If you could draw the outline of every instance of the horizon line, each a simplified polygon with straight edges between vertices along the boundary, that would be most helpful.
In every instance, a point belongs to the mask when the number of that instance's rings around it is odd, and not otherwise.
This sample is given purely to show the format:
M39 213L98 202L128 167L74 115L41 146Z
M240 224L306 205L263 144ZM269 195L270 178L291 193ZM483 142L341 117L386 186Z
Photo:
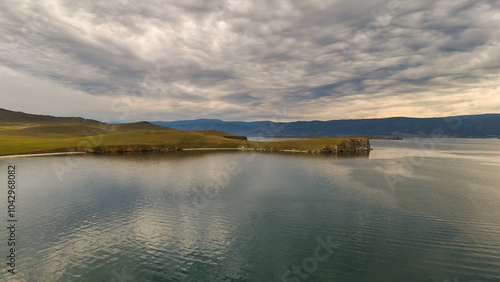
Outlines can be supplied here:
M196 118L190 119L172 120L168 121L164 120L146 120L124 121L118 121L110 120L106 121L101 119L93 118L89 118L82 116L68 116L62 115L60 116L48 114L32 113L16 110L12 110L0 107L0 110L3 110L18 113L33 115L66 118L81 118L89 120L93 120L104 123L116 124L123 123L150 122L148 123L157 122L178 122L189 121L206 120L210 120L226 122L244 122L248 123L255 122L265 122L282 123L305 122L325 122L332 121L355 120L377 120L398 118L417 119L434 119L447 118L460 117L471 116L494 115L500 115L500 113L492 113L470 114L453 115L447 116L435 117L437 116L429 117L422 117L400 116L379 117L373 118L353 118L337 119L321 120L317 119L313 120L302 120L284 121L262 120L253 120L249 121L237 120L225 120L218 118Z

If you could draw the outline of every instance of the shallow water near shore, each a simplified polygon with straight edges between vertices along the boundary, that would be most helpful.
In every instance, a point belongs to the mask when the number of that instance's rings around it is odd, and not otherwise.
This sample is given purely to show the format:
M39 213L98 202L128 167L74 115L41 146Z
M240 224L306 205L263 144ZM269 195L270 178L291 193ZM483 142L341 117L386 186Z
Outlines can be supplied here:
M0 204L1 221L7 224L7 165L16 165L17 194L16 217L16 276L7 273L8 229L0 228L1 281L461 281L500 281L500 139L410 139L401 141L370 140L374 150L368 154L320 155L299 153L211 152L136 153L101 155L77 155L0 159L4 180L0 190L3 200Z

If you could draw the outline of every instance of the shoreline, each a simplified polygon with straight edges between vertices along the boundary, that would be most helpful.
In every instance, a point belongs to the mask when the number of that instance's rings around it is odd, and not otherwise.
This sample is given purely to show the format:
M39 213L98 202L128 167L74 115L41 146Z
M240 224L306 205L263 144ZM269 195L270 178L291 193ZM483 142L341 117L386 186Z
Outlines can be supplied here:
M56 153L40 153L34 154L34 153L15 155L10 155L0 156L0 159L7 158L12 158L31 157L45 156L58 155L62 155L81 154L86 154L86 152L58 152Z
M256 151L261 152L265 151L276 152L281 152L302 153L308 153L308 151L300 150L292 150L294 149L289 150L285 149L275 150L259 148L243 148L238 148L184 148L177 151L224 151L228 150L247 151ZM15 158L30 157L53 156L62 155L85 154L90 154L87 152L55 152L53 153L30 153L24 154L8 155L0 156L0 159ZM142 151L135 151L137 152L144 152ZM99 154L104 154L102 153L96 153ZM122 153L124 152L119 152Z
M268 142L252 142L243 146L235 147L206 147L184 148L173 145L110 145L93 147L77 148L71 148L75 151L62 151L62 149L45 152L41 151L30 153L0 156L0 158L17 158L42 156L61 155L84 154L90 153L95 154L134 152L146 152L150 151L155 152L182 151L229 151L227 150L239 151L283 152L304 153L330 153L353 152L370 151L371 149L369 140L365 138L358 139L353 138L344 140L340 139L335 140L325 139L311 140L309 143L288 141Z
M197 151L214 150L253 150L253 148L244 148L241 147L237 148L183 148L179 151Z

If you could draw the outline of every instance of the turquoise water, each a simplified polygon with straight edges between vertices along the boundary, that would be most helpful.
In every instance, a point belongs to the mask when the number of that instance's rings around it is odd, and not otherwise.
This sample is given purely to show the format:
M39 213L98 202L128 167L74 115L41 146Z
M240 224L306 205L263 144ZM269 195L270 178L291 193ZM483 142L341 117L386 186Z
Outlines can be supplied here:
M1 281L441 281L500 281L500 140L494 139L412 139L400 141L372 141L373 151L368 155L327 156L301 154L237 152L196 152L36 157L30 158L0 159L1 174L4 179L1 185L0 221L7 227L7 165L16 164L17 180L16 276L7 273L8 231L5 227L0 230Z

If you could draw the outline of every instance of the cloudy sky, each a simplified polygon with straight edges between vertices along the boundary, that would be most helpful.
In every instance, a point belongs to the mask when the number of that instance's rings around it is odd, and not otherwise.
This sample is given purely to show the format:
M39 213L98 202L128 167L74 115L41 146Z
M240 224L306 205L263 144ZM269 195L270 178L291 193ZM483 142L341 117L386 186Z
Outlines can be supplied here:
M33 113L93 118L105 121L172 120L203 118L218 118L226 120L321 120L399 116L430 117L465 114L500 113L500 44L500 0L310 0L304 1L270 0L264 1L212 0L18 1L0 1L0 107Z

